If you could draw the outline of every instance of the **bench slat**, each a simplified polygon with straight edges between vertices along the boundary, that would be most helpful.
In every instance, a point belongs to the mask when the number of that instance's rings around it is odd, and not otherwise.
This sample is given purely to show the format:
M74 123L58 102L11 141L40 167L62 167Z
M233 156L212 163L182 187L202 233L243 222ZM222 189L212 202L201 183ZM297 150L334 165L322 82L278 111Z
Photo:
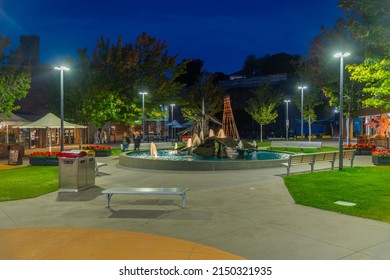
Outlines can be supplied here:
M331 168L333 171L335 162L339 157L339 153L338 151L336 152L330 152L318 153L299 155L290 155L287 163L282 163L287 169L287 177L290 173L290 170L291 166L305 164L309 164L311 167L311 172L315 171L314 170L314 164L317 162L324 162L326 161L331 163ZM347 159L351 161L351 167L353 167L353 162L355 154L355 150L347 150L343 151L343 159Z
M188 188L167 188L163 187L157 188L140 188L122 187L119 187L115 188L107 189L103 191L102 190L102 194L106 194L106 207L109 208L110 206L110 201L113 195L116 194L124 194L145 195L177 195L181 196L182 200L182 208L185 208L186 200L186 193L188 190Z

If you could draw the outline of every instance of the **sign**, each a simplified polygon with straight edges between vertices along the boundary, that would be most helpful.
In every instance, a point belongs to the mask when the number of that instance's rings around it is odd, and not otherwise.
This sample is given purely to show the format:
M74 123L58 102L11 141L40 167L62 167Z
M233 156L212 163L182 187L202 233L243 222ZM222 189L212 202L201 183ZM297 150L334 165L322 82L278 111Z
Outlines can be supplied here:
M9 153L8 164L11 165L19 165L23 164L21 155L19 151L20 150L12 149L14 150L10 150Z

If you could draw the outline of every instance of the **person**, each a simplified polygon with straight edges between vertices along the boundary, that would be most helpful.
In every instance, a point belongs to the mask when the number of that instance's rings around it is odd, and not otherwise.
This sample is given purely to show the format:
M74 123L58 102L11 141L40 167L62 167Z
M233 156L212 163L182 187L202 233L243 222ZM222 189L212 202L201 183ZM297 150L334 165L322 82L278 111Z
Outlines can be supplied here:
M140 149L141 137L138 131L136 133L135 131L134 140L134 151L138 150Z
M127 132L125 132L123 133L122 144L122 152L125 152L128 148L130 143L130 139Z
M101 142L101 137L102 129L100 128L95 132L94 137L94 144L100 144Z

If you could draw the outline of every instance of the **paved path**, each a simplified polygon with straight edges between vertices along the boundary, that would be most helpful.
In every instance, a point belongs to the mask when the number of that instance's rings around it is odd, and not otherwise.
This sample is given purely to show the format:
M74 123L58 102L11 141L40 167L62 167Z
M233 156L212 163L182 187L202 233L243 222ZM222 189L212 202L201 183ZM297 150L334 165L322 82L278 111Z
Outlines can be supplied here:
M284 185L282 178L286 172L285 168L271 168L258 170L185 172L181 171L155 171L125 168L118 165L118 157L98 158L109 165L100 170L105 173L96 178L96 186L78 193L52 193L38 198L0 203L0 228L49 227L63 227L112 229L153 234L193 242L218 249L248 259L366 259L390 259L390 224L311 208L295 204ZM114 196L111 202L111 209L105 208L105 197L100 194L102 190L115 186L154 187L188 187L187 208L181 210L179 197ZM355 165L371 165L369 156L357 156Z

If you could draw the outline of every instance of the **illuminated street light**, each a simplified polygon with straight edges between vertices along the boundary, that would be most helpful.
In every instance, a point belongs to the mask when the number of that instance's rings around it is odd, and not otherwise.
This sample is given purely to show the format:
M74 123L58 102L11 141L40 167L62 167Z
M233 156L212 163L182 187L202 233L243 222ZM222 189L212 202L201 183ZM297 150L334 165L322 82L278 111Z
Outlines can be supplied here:
M288 107L290 100L284 100L284 101L286 104L286 140L288 140L288 134L289 124L288 111Z
M140 92L140 93L142 96L142 134L143 138L145 138L145 134L144 119L144 98L146 94L147 96L147 92Z
M347 57L351 55L348 52L344 53L339 52L334 55L334 57L339 58L340 58L340 94L339 123L339 170L343 170L343 79L344 65L343 61L344 57Z
M61 75L60 76L60 117L61 121L60 130L60 151L63 151L64 149L64 97L63 78L63 72L66 71L70 70L69 68L64 66L59 66L61 67L54 67L54 69L60 71Z
M303 140L303 107L304 109L303 104L303 90L307 88L306 86L300 86L297 88L301 90L301 140Z

